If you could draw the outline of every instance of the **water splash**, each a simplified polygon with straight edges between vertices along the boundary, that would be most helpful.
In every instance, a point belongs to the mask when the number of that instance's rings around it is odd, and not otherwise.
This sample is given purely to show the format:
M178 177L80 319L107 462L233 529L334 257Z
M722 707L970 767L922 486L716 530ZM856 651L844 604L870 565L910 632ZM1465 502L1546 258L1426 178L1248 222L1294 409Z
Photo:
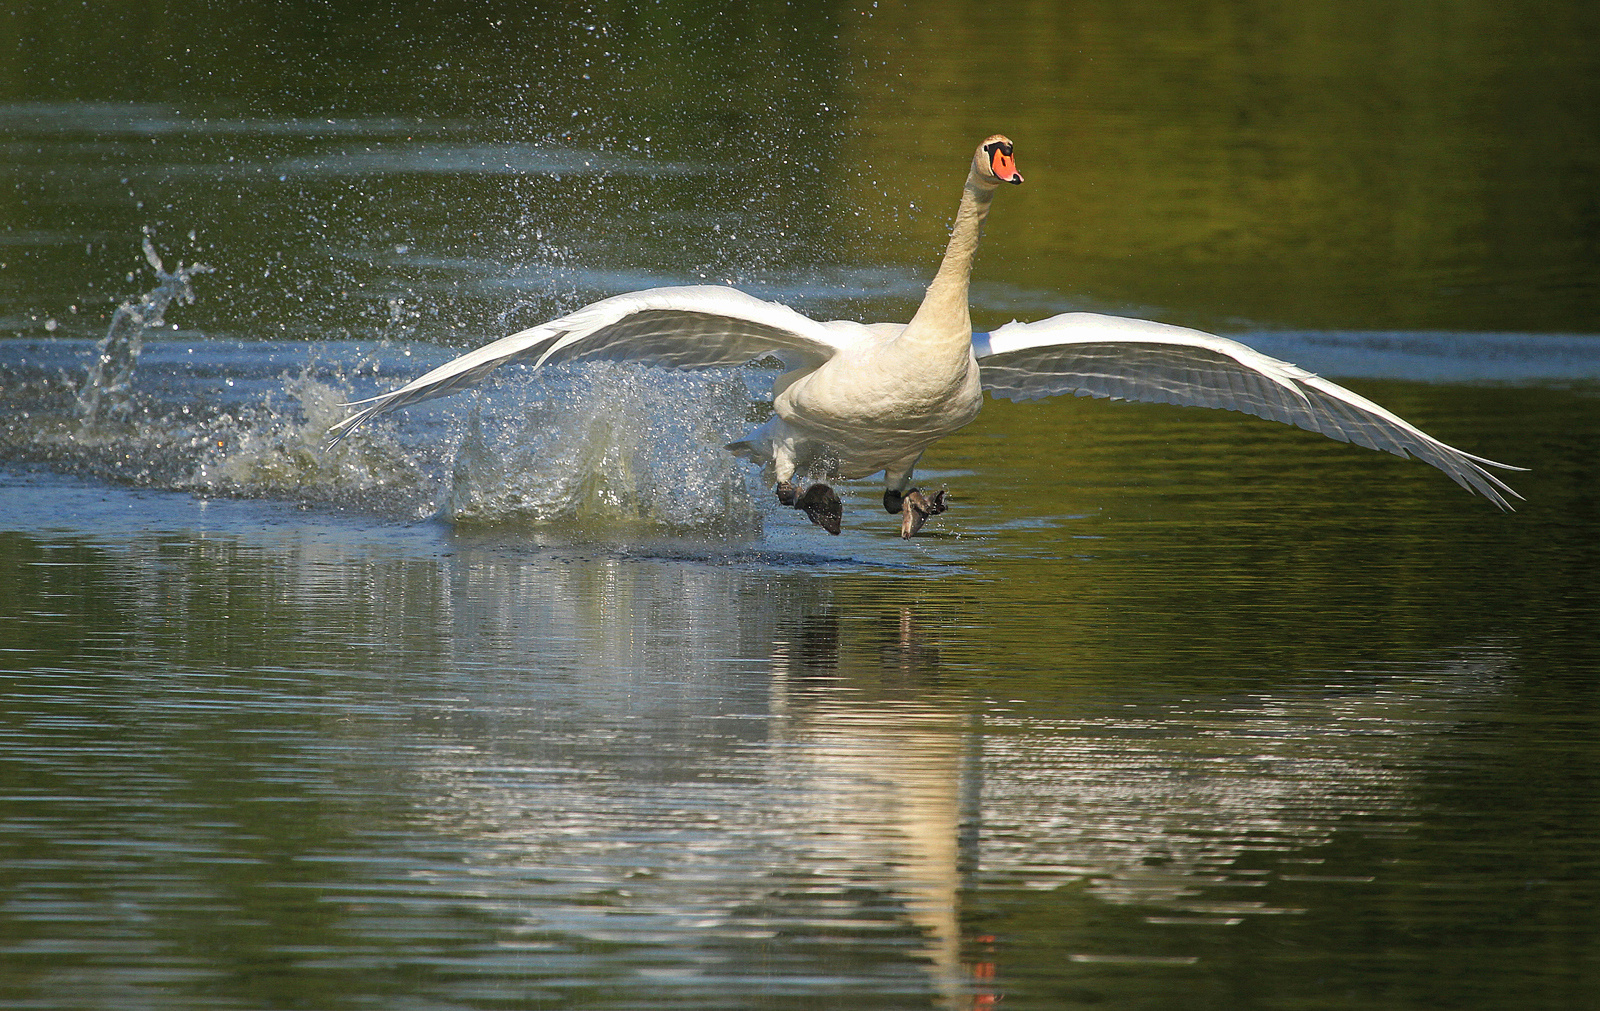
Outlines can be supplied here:
M235 413L224 413L194 428L201 452L182 486L200 494L287 499L341 505L359 505L364 510L415 519L435 512L437 478L430 482L427 463L383 433L356 444L328 445L328 430L345 416L351 390L336 376L319 375L315 361L294 375L284 375L282 393Z
M195 297L191 283L192 276L213 270L204 264L179 265L172 274L166 271L147 230L142 239L143 252L158 281L156 287L145 293L138 303L124 302L115 312L105 336L97 345L88 367L86 377L76 396L77 413L84 431L108 422L129 420L133 412L132 381L142 349L145 332L164 325L164 313L174 298L185 304L193 304Z
M441 515L457 524L522 523L558 526L592 534L636 529L722 536L760 536L760 515L750 488L750 472L721 447L747 426L751 402L747 385L736 375L669 373L637 365L589 365L527 380L511 378L523 391L504 407L490 400L471 411L455 460Z
M416 309L399 296L389 299L389 320L376 345L297 346L297 342L212 340L181 342L152 339L173 302L194 303L193 278L212 269L198 263L168 271L148 233L141 245L158 284L118 308L103 338L89 352L48 341L6 367L0 458L39 461L61 470L121 484L215 496L268 499L357 511L403 521L432 518L467 527L541 527L554 537L601 541L638 538L753 539L761 537L764 494L752 484L756 474L721 448L762 415L741 372L686 374L630 365L597 364L548 370L510 369L477 396L408 412L329 447L326 432L344 417L356 377L413 371ZM87 376L75 382L72 367L87 360Z
M0 459L39 462L63 472L129 486L191 492L204 497L256 498L353 511L403 522L434 518L465 527L515 527L507 535L608 542L658 539L758 539L765 493L749 484L756 475L720 448L760 414L742 373L690 375L632 366L587 365L540 372L515 367L483 393L420 407L364 428L335 447L327 446L327 429L344 417L356 374L415 369L413 345L379 345L363 360L359 345L341 344L319 350L293 344L214 339L200 342L149 342L141 366L151 373L126 421L87 427L77 413L77 386L61 373L86 355L82 347L43 342L12 362L0 387Z

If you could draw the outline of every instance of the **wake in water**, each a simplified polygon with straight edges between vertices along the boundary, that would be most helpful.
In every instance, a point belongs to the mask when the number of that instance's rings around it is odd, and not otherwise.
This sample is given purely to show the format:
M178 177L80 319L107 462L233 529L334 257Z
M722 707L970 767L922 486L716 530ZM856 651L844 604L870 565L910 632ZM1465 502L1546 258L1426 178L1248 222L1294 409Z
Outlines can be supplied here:
M760 537L761 521L747 468L719 447L747 426L752 396L738 374L692 376L635 366L598 364L519 376L514 369L480 393L468 412L450 404L432 417L421 411L398 426L379 426L330 447L327 431L345 415L351 387L310 367L283 379L283 389L252 408L204 425L206 446L184 487L202 493L317 501L405 519L436 517L458 525L547 527L564 536Z

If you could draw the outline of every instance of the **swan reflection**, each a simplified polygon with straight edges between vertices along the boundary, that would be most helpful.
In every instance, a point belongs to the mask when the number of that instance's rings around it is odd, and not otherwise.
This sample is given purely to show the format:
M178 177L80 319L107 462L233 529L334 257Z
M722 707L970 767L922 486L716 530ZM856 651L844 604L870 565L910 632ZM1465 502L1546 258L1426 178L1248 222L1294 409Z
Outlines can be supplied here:
M481 886L501 880L500 904L548 930L630 943L709 946L729 957L754 938L811 936L913 955L946 1005L1004 986L1004 941L965 921L965 903L977 893L1051 890L1069 915L1087 922L1095 902L1135 908L1154 926L1211 930L1302 909L1280 898L1280 883L1319 877L1322 848L1340 832L1402 832L1416 809L1413 771L1473 691L1493 691L1502 657L1492 649L1442 665L1435 677L1340 676L1296 692L1132 706L1090 697L1067 711L1020 700L971 697L942 658L941 631L960 623L953 605L884 604L875 610L838 598L828 581L709 566L653 566L599 559L531 568L525 559L460 559L471 590L454 594L457 643L465 656L484 657L486 636L524 668L486 677L480 670L449 678L465 708L493 711L497 733L471 736L470 752L433 751L428 776L441 792L427 808L451 837L494 841L467 853ZM1136 951L1081 951L1085 961L1193 957ZM557 886L526 891L529 873ZM588 902L610 911L598 923Z

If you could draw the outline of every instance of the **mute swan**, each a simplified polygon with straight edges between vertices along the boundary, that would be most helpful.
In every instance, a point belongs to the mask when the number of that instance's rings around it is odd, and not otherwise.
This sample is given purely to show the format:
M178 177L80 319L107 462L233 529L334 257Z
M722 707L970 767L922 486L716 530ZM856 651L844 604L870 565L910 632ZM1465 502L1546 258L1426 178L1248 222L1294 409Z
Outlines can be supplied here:
M386 394L347 405L361 408L330 430L334 443L379 414L476 385L501 363L523 360L538 366L565 361L630 360L683 369L734 366L774 356L789 368L773 382L772 418L727 449L773 470L779 502L803 510L811 521L838 535L843 511L838 496L825 482L799 486L796 480L885 474L884 508L901 516L901 536L911 538L930 516L946 510L944 490L927 497L912 484L912 470L927 447L975 419L984 392L1018 401L1063 394L1234 409L1404 457L1409 453L1507 510L1516 492L1484 467L1520 470L1448 446L1354 392L1232 340L1173 325L1076 311L1033 323L1012 322L989 333L973 333L967 299L971 266L994 192L1003 184L1021 184L1009 138L998 135L984 139L975 152L943 261L909 324L815 321L783 306L722 286L666 287L618 295L471 351Z

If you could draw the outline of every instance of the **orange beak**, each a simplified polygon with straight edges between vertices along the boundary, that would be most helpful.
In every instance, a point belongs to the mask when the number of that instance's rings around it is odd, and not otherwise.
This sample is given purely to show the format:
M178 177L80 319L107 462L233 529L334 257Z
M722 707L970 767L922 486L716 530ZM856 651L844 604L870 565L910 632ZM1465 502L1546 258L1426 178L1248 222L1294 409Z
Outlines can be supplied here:
M1013 156L996 147L991 160L991 168L996 177L1003 181L1018 184L1023 183L1023 177L1017 172Z

